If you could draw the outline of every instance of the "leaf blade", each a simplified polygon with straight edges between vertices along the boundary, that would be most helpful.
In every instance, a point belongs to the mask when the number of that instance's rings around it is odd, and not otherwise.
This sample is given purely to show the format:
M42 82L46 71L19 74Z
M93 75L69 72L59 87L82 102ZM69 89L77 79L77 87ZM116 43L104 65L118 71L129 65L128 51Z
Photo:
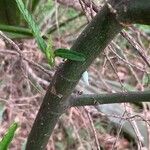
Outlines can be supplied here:
M18 123L14 122L9 128L4 136L0 142L0 150L7 150L9 145L10 145L11 141L12 141L15 134L15 130L16 131L18 127Z
M32 16L30 14L22 1L23 0L16 0L17 4L18 7L24 18L25 19L32 30L33 33L40 48L43 52L44 52L46 48L46 44L42 37L40 35L40 31Z
M55 57L60 57L71 60L78 61L85 61L85 56L81 53L76 52L76 51L65 49L59 48L61 49L56 49L54 52Z
M46 43L40 34L40 31L38 26L34 20L32 16L31 14L30 16L30 14L22 1L23 0L16 0L17 5L24 18L32 30L33 34L38 45L40 49L45 55L48 60L48 62L51 64L52 63L50 58L54 56L51 56L51 54L50 49L48 52L48 48L46 47L48 47Z

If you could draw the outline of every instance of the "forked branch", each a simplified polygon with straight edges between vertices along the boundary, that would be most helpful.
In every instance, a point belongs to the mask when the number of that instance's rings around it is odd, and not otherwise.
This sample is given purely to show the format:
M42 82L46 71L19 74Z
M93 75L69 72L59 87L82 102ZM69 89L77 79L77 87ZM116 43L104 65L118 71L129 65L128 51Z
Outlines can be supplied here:
M81 77L83 73L91 64L94 60L106 47L111 41L122 29L124 25L134 23L150 24L150 0L111 0L106 4L91 22L80 35L77 39L74 44L71 48L73 50L84 54L86 59L85 62L67 61L63 64L61 64L59 68L56 72L48 89L34 123L27 142L26 150L43 150L46 146L49 138L59 118L63 113L68 106L67 103L71 94Z

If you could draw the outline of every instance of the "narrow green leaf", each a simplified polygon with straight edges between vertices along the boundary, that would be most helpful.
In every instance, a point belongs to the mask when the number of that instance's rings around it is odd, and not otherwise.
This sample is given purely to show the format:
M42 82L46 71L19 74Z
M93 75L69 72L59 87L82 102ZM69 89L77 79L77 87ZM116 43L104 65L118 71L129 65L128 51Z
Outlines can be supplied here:
M23 36L23 35L29 37L33 37L33 35L30 29L22 27L17 26L13 26L9 25L0 24L0 30L5 32L10 33L18 34L19 36L19 34Z
M15 132L18 126L18 123L14 122L9 128L7 132L4 136L0 142L0 150L7 150L9 145L10 145L11 142L15 134Z
M40 35L40 31L38 27L33 18L25 7L24 2L23 4L22 0L16 0L18 7L24 18L25 19L32 30L33 33L40 48L43 52L44 52L46 48L46 44L42 37Z
M78 61L85 61L85 57L82 53L78 53L78 52L66 49L63 49L59 48L61 49L56 49L54 52L55 57L59 56L60 57L71 60Z
M35 22L33 18L30 14L22 1L23 0L16 0L18 7L24 18L25 19L32 30L32 31L37 43L38 43L38 45L41 50L46 56L46 57L50 63L51 60L48 58L52 57L51 56L50 57L51 53L47 51L47 45L43 38L41 37L39 28Z

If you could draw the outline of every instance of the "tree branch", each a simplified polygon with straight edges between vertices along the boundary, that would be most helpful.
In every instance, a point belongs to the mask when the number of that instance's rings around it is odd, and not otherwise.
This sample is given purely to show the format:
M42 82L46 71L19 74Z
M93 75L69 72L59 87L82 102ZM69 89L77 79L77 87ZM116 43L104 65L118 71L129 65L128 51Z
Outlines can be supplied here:
M123 28L118 20L118 17L116 17L116 12L115 14L107 4L101 10L91 22L85 29L78 38L70 50L73 50L84 54L86 60L83 62L67 61L63 64L61 64L59 68L56 72L48 89L34 123L27 142L26 150L41 150L45 149L46 145L51 134L58 120L58 119L68 106L67 103L69 99L68 98L71 94L81 77L83 73L90 65L94 60L105 48L111 41L121 30ZM113 4L112 6L119 5L121 1L118 0L109 2ZM144 3L149 0L135 0L139 3ZM131 1L126 1L127 4L133 4L129 2ZM125 5L130 8L130 5ZM142 19L141 15L140 17L141 21ZM150 9L150 4L149 7Z
M110 8L112 11L112 12L116 13L116 18L117 16L118 21L122 22L124 24L128 24L126 25L133 23L150 24L150 8L149 10L150 5L150 1L148 0L141 1L137 0L128 0L130 1L124 0L113 0L108 3L107 3ZM80 5L79 4L78 0L56 0L60 3L64 5L72 7L77 10L83 11ZM93 10L98 14L99 8L94 5L92 5ZM90 6L89 2L85 1L86 6L89 7L91 7Z
M112 1L111 5L114 10L116 10L116 16L118 20L119 21L126 24L137 23L145 24L149 25L150 23L150 1L148 0L140 1L142 0L120 0L119 3L118 0L113 0L113 3ZM117 5L117 1L118 3Z
M76 97L75 96L71 97L69 101L70 101L69 104L70 107L74 107L90 105L99 105L103 104L120 103L126 103L143 102L150 102L150 91L145 91L143 92L125 92L119 93L103 94L88 94Z

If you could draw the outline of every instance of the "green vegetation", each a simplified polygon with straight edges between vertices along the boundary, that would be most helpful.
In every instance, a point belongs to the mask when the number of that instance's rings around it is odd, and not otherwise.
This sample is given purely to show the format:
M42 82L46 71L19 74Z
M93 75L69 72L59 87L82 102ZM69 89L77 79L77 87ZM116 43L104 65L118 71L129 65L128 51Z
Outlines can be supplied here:
M8 129L8 130L0 142L0 150L7 150L11 142L12 141L15 134L15 130L16 131L18 127L18 123L14 122Z

